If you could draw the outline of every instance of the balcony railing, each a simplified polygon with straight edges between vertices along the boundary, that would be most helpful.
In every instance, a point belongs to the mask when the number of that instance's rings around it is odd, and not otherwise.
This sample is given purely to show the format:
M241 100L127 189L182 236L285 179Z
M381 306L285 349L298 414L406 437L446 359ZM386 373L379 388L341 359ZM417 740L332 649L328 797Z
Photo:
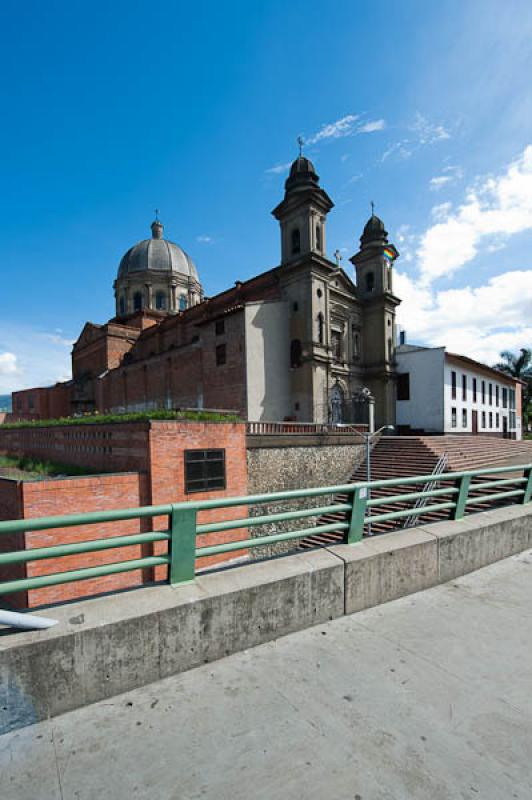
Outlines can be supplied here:
M310 434L339 434L344 435L353 434L353 431L363 432L368 430L368 425L362 424L338 425L323 423L307 423L293 422L246 422L247 435L257 435Z

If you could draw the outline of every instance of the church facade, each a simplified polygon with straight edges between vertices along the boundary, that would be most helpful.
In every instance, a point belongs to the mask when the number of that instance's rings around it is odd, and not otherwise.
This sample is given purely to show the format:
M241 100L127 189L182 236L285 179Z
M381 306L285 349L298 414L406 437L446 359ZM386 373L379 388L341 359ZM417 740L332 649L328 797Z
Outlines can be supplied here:
M165 239L163 225L157 218L151 227L153 235L130 248L122 258L114 285L116 315L105 324L86 323L72 350L72 381L47 388L13 393L14 416L40 418L91 412L129 412L165 408L201 408L233 410L250 421L361 422L368 388L375 399L375 424L395 424L396 373L395 356L395 310L400 301L393 293L393 264L398 255L380 219L373 213L363 230L358 251L351 257L356 281L326 254L327 217L334 204L320 183L312 162L300 155L292 164L283 199L272 213L280 225L281 257L279 266L206 299L194 262L179 246Z

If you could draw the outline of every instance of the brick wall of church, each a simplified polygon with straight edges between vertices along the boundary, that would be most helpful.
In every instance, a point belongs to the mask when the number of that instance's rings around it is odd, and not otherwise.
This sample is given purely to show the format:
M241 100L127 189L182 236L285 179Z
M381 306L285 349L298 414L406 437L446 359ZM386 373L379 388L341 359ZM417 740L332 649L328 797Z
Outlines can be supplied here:
M0 452L28 455L99 469L124 470L119 473L37 481L20 481L0 479L0 519L31 518L109 509L220 499L227 496L247 495L246 432L243 423L207 423L180 421L154 421L143 423L122 423L99 425L52 426L48 428L0 430ZM19 607L32 606L66 600L100 591L112 591L166 578L166 566L154 570L140 571L31 591L9 599ZM152 529L152 520L144 519L87 526L26 533L20 541L3 538L0 544L10 550L78 541ZM226 470L226 486L224 490L187 494L185 488L184 451L188 449L206 449L221 448L225 450ZM28 574L33 576L140 557L140 547L132 546L111 551L47 560L28 565ZM247 517L245 506L201 512L199 523ZM204 535L198 543L204 546L247 538L247 530ZM245 555L243 550L197 561L198 568ZM143 546L142 555L166 552L166 543ZM7 580L26 576L17 565L1 576ZM154 529L167 529L167 517L153 519Z
M96 382L96 407L101 412L138 411L155 408L194 408L200 406L207 408L233 410L245 417L247 410L244 341L244 313L234 313L223 318L223 333L217 333L215 321L200 326L197 342L171 348L166 338L170 334L160 334L154 330L152 336L138 343L134 350L135 360L110 371ZM217 364L217 348L225 348L225 363Z

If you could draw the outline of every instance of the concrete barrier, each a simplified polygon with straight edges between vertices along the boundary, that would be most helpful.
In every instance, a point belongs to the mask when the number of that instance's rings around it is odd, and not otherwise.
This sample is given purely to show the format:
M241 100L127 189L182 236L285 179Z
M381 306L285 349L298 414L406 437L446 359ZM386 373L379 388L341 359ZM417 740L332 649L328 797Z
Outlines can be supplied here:
M2 631L0 637L0 734L121 693L304 628L434 586L532 546L532 505L508 507L471 516L458 522L444 522L366 540L353 546L343 545L201 575L193 583L173 589L167 585L149 587L54 607L52 615L60 624L45 631Z
M341 545L329 548L329 551L343 560L345 570L344 593L345 613L350 614L431 587L438 583L438 543L435 536L419 528L404 531L364 540L358 545Z
M532 505L521 506L515 505L469 516L455 522L451 521L423 527L419 529L436 536L438 543L439 582L445 582L532 547Z
M52 615L60 622L44 637L37 632L11 632L0 637L0 734L146 684L278 637L344 615L344 565L327 551L317 551L296 556L252 564L197 577L196 582L173 589L169 585L148 587L141 592L126 592L55 607Z

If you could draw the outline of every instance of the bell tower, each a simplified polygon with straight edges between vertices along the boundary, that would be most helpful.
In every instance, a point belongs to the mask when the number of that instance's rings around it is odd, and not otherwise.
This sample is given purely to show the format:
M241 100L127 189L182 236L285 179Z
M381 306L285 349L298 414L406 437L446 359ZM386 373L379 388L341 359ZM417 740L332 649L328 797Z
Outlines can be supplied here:
M299 138L300 153L297 159L292 163L289 176L285 183L285 195L283 201L271 212L279 222L281 230L281 265L287 264L311 254L315 254L324 257L326 252L326 217L334 204L327 194L319 185L319 178L311 161L302 155L302 140Z
M388 243L388 234L381 219L374 214L374 204L372 203L372 214L365 226L360 241L360 250L350 259L356 270L358 292L361 299L369 300L385 293L393 294L393 264L399 254L394 245Z
M393 293L393 262L400 256L394 245L388 242L388 234L381 219L375 215L372 202L372 214L365 226L360 241L360 249L350 260L356 269L357 294L362 304L364 325L363 346L363 363L367 384L376 399L376 426L395 424L395 383L396 377L395 354L395 311L400 301Z

